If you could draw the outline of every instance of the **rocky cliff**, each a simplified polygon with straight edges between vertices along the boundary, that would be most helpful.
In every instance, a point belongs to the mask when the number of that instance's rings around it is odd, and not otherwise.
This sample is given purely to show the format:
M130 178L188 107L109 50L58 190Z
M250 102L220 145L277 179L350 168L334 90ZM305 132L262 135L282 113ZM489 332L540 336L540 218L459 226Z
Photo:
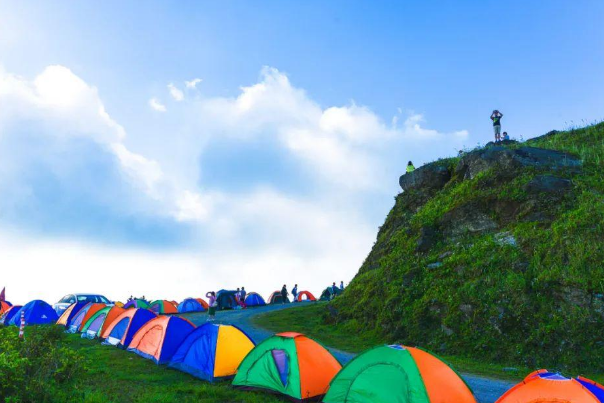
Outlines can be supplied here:
M604 321L604 123L565 132L553 132L525 143L490 144L455 158L439 160L400 177L402 190L378 235L375 245L347 291L335 304L341 319L354 324L368 324L396 341L424 346L439 351L523 364L603 369L604 341L601 335Z

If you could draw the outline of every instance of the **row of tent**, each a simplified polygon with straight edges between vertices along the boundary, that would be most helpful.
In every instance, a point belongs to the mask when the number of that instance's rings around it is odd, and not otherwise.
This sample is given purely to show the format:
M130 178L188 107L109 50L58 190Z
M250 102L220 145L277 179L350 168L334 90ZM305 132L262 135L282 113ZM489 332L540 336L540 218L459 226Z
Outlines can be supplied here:
M102 339L104 344L121 347L160 364L164 364L210 382L232 378L233 386L246 389L259 389L282 394L296 401L321 399L323 403L383 403L387 402L424 403L477 403L470 389L452 368L436 356L422 349L398 345L383 345L370 349L359 355L343 367L331 353L317 342L301 334L290 332L276 334L257 345L244 331L233 325L207 323L198 327L182 317L159 315L145 308L129 308L92 303L71 305L55 323L65 326L67 332L81 332L83 338ZM585 403L604 403L604 387L586 378L568 378L546 370L540 370L531 374L504 394L496 403L570 402ZM56 315L50 306L42 301L33 301L23 307L25 318L40 320L42 316Z

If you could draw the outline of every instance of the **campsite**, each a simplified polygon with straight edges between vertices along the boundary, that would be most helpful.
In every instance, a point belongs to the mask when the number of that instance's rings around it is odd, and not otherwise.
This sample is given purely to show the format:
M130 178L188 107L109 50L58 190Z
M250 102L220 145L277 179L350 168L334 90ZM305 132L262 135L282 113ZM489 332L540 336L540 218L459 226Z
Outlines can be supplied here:
M0 0L0 403L604 403L604 0L481 0L432 1L412 0L196 0L192 1L92 0Z

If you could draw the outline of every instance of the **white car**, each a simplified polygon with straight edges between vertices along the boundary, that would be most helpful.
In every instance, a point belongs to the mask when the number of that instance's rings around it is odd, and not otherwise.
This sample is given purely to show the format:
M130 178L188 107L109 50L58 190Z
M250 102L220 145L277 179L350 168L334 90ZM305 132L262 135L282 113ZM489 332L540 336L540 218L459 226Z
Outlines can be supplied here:
M107 298L101 295L95 294L68 294L61 299L56 303L53 306L54 309L59 316L72 304L76 302L83 302L104 303L109 305L113 304Z

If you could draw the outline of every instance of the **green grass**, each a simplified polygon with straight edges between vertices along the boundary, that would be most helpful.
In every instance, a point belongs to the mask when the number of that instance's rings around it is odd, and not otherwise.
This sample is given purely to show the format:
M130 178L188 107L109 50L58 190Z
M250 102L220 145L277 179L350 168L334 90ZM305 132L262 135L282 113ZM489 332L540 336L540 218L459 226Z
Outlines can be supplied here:
M133 353L109 346L103 346L97 341L82 339L77 335L70 335L66 344L70 347L78 350L86 357L88 370L86 376L85 387L82 391L89 401L131 403L143 402L147 403L156 402L205 402L209 403L228 402L245 402L254 403L283 401L273 396L257 392L244 392L232 388L228 382L213 384L208 383L176 370L169 369L165 366L160 366Z
M111 346L104 346L97 340L82 339L79 335L66 335L59 332L58 341L52 342L57 351L69 352L83 358L83 367L71 384L66 384L61 389L68 388L70 397L75 402L97 403L95 402L111 403L198 402L216 403L233 402L265 403L284 401L275 396L260 392L243 391L232 388L229 381L213 384L200 380L182 372L158 365L133 353ZM0 329L5 336L7 332L18 332L17 328ZM28 332L37 332L36 327L26 328L26 338ZM54 401L67 401L65 396L58 397ZM4 354L0 350L0 364ZM20 402L29 400L16 400ZM26 377L23 382L28 382Z

